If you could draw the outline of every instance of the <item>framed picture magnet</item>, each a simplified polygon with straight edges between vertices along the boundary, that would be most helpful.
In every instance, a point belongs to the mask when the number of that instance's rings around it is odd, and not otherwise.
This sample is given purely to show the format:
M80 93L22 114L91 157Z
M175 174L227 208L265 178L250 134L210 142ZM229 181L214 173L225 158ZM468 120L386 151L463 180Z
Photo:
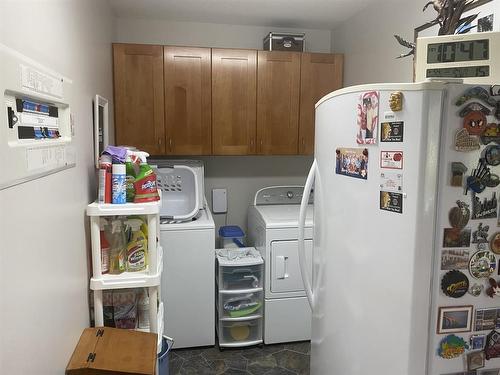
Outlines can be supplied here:
M465 332L470 332L472 329L472 325L473 305L468 305L466 306L459 306L439 307L438 312L438 316L437 333L440 334L452 333Z
M384 191L394 191L399 192L403 191L403 175L402 173L387 171L389 172L380 172L380 189Z
M472 351L468 353L467 354L466 358L467 362L467 370L470 371L479 369L484 367L485 365L485 354L482 350L478 350L476 351Z
M477 334L479 335L472 335L470 338L470 349L473 350L480 350L484 349L486 341L486 335L482 334Z

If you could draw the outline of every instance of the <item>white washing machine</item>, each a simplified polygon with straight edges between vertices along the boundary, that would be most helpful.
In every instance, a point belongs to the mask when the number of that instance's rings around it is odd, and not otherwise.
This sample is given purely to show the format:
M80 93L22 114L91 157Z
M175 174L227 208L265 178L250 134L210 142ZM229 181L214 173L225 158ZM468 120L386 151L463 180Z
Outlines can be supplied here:
M250 244L259 250L265 262L264 338L266 344L306 340L311 339L311 310L305 293L300 271L297 240L298 236L298 221L300 205L303 192L303 186L276 186L264 188L258 191L255 196L254 203L248 210L248 235ZM313 229L313 208L311 203L307 210L305 230L306 259L310 271L308 275L312 275Z

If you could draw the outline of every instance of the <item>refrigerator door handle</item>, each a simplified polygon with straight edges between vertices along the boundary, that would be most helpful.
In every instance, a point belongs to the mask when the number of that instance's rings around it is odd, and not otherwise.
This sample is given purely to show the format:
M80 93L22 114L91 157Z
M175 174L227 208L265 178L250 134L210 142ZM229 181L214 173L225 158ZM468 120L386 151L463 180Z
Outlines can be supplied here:
M307 177L301 202L298 225L298 252L299 264L304 287L311 309L314 309L314 296L310 280L310 276L307 268L307 264L305 254L305 248L304 229L307 209L311 190L315 178L317 166L316 160L314 160Z

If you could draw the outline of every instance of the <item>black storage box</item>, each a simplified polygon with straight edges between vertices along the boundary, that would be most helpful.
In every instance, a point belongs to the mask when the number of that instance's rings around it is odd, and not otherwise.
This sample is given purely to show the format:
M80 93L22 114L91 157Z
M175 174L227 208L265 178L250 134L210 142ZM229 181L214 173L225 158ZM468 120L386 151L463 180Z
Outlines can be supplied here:
M264 50L273 51L285 51L304 52L305 48L305 34L282 33L270 32L264 39Z

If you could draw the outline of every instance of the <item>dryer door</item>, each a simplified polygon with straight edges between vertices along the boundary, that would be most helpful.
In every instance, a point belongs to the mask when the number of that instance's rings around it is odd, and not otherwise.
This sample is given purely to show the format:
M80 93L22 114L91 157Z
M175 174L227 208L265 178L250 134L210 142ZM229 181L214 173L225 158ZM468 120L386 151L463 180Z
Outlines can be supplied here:
M285 241L275 241L271 242L271 292L276 293L299 292L304 291L304 287L301 275L298 256L298 244L297 240L289 240ZM312 258L313 240L305 240L305 249L307 266L309 271L309 276L312 276Z

